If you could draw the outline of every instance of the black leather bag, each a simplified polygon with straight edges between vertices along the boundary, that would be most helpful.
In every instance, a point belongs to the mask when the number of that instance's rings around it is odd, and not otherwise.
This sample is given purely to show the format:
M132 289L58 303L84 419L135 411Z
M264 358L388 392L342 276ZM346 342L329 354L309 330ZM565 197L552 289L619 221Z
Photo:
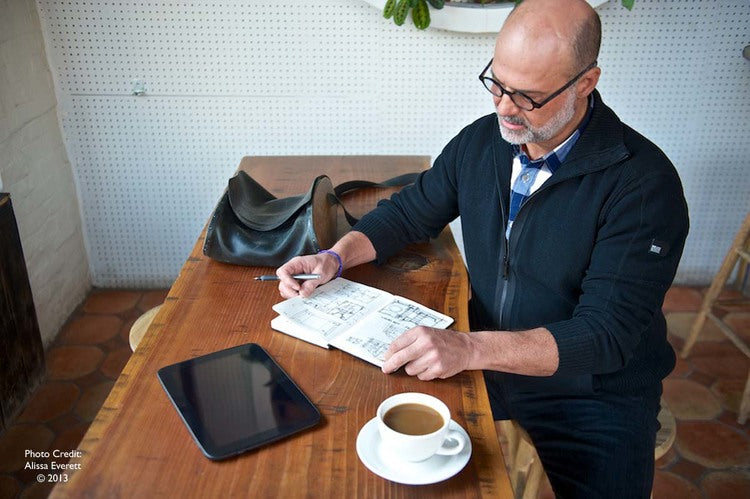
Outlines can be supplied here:
M216 206L208 226L202 252L207 256L221 262L240 265L278 267L294 256L315 253L322 249L331 247L336 242L337 228L337 214L336 205L341 204L339 197L352 190L364 187L381 187L402 186L413 182L418 174L412 173L398 176L381 183L357 180L344 183L334 188L330 179L324 175L318 176L305 194L284 198L277 198L243 171L239 171L229 182L228 187ZM348 221L352 225L358 221L344 209Z

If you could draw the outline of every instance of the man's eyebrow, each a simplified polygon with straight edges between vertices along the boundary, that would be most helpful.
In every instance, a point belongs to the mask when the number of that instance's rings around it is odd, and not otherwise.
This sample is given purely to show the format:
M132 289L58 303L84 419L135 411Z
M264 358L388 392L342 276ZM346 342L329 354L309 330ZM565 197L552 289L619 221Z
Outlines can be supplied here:
M520 93L526 95L530 97L534 95L539 96L544 96L546 93L538 90L513 89L513 93ZM498 79L493 70L490 66L489 71L492 79L498 83L505 88L505 84L499 79Z

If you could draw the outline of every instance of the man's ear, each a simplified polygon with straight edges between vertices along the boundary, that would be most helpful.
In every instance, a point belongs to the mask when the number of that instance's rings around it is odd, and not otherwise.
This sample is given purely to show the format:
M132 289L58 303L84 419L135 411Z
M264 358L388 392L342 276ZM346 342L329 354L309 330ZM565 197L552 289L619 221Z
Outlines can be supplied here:
M595 88L598 83L601 73L601 69L597 66L585 73L579 80L576 85L577 96L579 99L588 97L588 96Z

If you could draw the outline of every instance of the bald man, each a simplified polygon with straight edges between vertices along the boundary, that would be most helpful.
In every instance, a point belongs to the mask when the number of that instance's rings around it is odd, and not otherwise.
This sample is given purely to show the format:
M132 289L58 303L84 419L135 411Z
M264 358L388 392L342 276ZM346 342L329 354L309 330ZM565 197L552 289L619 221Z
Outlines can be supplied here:
M468 125L447 145L428 172L366 216L326 253L295 258L277 270L282 297L308 296L315 287L335 277L344 268L375 260L380 264L409 243L435 237L451 220L461 215L465 255L472 288L469 335L417 326L392 342L382 371L389 374L401 368L422 380L450 377L464 370L483 369L495 420L515 418L531 435L554 490L559 497L649 497L653 479L654 447L662 379L674 368L675 355L667 341L662 302L675 274L688 230L687 209L679 177L669 160L655 145L620 121L595 89L601 72L597 62L602 28L597 13L584 1L525 0L508 18L498 35L493 57L479 78L492 95L496 112ZM292 273L322 273L320 281L296 282Z

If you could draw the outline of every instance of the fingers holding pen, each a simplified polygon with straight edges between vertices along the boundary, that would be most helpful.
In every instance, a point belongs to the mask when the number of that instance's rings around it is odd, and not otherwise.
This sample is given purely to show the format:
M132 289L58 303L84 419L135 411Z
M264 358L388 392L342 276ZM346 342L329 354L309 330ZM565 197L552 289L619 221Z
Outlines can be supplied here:
M276 270L276 274L279 279L278 289L283 298L290 298L298 295L302 284L291 276L303 272L305 265L301 257L294 257Z
M276 274L279 279L279 291L283 298L289 298L297 296L307 297L311 295L316 287L325 283L335 276L335 270L332 272L326 258L322 255L307 255L293 258L277 269ZM316 274L320 276L319 278L306 278L302 280L294 277L302 274Z

